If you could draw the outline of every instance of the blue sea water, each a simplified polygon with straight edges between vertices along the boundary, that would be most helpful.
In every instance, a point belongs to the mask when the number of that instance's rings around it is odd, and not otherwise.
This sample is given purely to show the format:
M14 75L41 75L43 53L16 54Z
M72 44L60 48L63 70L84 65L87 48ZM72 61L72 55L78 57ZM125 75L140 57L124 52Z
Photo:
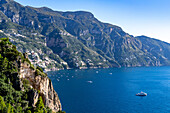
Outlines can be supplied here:
M169 113L170 111L170 67L137 67L135 68L120 68L98 69L76 70L64 70L52 72L48 72L49 78L52 80L54 88L57 92L61 101L63 110L67 113ZM141 91L145 92L149 94L144 97L135 96L135 94Z

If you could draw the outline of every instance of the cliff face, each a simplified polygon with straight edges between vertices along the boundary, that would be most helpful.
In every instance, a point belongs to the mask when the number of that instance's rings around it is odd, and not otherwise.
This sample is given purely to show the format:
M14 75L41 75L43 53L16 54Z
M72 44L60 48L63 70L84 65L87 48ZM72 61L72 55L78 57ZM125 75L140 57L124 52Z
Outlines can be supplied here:
M42 112L40 113L45 112L49 113L52 109L53 112L57 112L62 110L60 101L58 96L54 89L51 81L48 77L46 73L44 73L42 69L38 66L35 68L28 59L28 55L27 54L23 54L17 51L16 46L12 45L12 43L6 38L1 38L0 41L0 94L4 99L6 104L10 103L14 109L14 113L32 112L32 113L36 112L37 113Z
M20 70L19 74L19 78L22 79L27 79L29 82L31 86L29 87L31 87L41 92L38 95L38 92L36 91L30 91L30 96L28 97L33 97L29 99L33 100L31 102L32 106L35 106L36 102L37 103L39 95L40 96L42 96L43 101L45 106L50 108L51 109L56 112L62 110L60 101L58 96L53 87L51 80L46 76L36 75L36 71L35 69L31 69L29 64L27 62L21 63L19 70Z

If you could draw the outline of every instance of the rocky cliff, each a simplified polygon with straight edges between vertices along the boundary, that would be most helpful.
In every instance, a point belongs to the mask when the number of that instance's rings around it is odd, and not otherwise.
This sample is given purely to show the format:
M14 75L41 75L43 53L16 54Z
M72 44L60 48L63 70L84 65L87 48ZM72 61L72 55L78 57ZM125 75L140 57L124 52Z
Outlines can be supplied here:
M43 101L45 106L48 107L54 111L57 112L62 110L60 101L58 96L54 89L51 81L47 76L43 76L40 74L37 75L35 69L30 68L30 65L26 62L22 63L21 62L19 69L20 70L19 75L20 80L24 80L25 79L29 81L30 85L33 89L38 90L31 93L31 95L30 97L34 97L30 99L34 101L32 101L32 105L35 106L36 102L37 104L38 98L40 96L42 96ZM39 90L40 91L39 95L38 93Z
M54 89L51 81L48 77L46 73L44 73L42 69L39 67L35 68L28 59L28 55L26 53L24 54L21 53L16 50L16 46L12 45L12 44L8 39L4 38L0 39L0 96L4 97L6 103L10 103L13 107L15 112L25 112L29 110L33 112L38 112L42 111L45 112L49 112L50 109L54 112L62 111L62 109L60 101L58 96ZM42 97L43 105L41 105L45 107L39 107L41 102L40 101ZM17 110L20 109L20 111ZM17 107L22 107L20 108Z

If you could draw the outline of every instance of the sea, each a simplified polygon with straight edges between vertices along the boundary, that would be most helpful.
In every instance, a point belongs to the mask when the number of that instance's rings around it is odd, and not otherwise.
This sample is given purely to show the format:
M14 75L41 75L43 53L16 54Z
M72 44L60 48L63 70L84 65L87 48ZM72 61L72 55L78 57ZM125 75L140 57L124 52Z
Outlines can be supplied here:
M88 69L84 70L72 69L68 70L52 71L48 72L48 76L52 81L55 91L58 93L62 106L63 111L66 111L66 113L170 113L170 67L135 67L133 68L119 68L97 69ZM143 97L135 95L142 91L145 92L149 95Z

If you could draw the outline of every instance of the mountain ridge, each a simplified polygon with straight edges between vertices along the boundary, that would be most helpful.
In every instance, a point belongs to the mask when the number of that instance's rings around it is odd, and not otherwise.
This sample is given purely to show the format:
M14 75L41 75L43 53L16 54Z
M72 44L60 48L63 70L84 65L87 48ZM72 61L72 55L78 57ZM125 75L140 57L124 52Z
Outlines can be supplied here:
M27 36L27 43L34 43L29 40L39 40L39 43L42 43L41 47L39 47L39 50L35 50L33 47L29 48L24 43L20 49L21 51L30 53L29 58L31 58L31 51L34 51L42 62L43 63L47 64L43 58L43 54L47 55L46 59L49 59L51 67L56 67L56 69L80 68L97 68L120 67L148 66L157 66L170 65L170 59L164 51L170 52L168 44L159 40L152 41L152 39L143 37L135 37L123 31L121 27L107 23L104 23L98 20L92 13L84 11L69 11L65 12L59 11L55 11L49 8L45 7L36 8L29 6L23 6L18 3L14 1L12 1L4 4L0 4L0 9L3 13L7 17L11 20L9 23L15 23L21 26L26 30L21 33L25 36L25 32L28 32L27 29L31 29L29 31L30 34L39 34L34 36L35 38L31 35ZM156 54L155 51L151 51L147 48L151 41L153 46L162 51L160 54ZM40 48L48 48L51 54L49 54L42 52L42 55L37 52L43 49ZM19 39L17 38L11 37L11 39L15 39L14 42ZM38 65L38 60L33 63ZM24 41L20 37L19 42ZM158 46L158 43L163 45L165 46ZM15 43L18 48L19 43ZM2 32L6 31L3 27ZM9 31L7 34L11 34ZM34 44L33 46L39 46ZM24 50L21 48L25 48ZM56 58L58 59L56 62ZM167 48L163 47L166 46Z

